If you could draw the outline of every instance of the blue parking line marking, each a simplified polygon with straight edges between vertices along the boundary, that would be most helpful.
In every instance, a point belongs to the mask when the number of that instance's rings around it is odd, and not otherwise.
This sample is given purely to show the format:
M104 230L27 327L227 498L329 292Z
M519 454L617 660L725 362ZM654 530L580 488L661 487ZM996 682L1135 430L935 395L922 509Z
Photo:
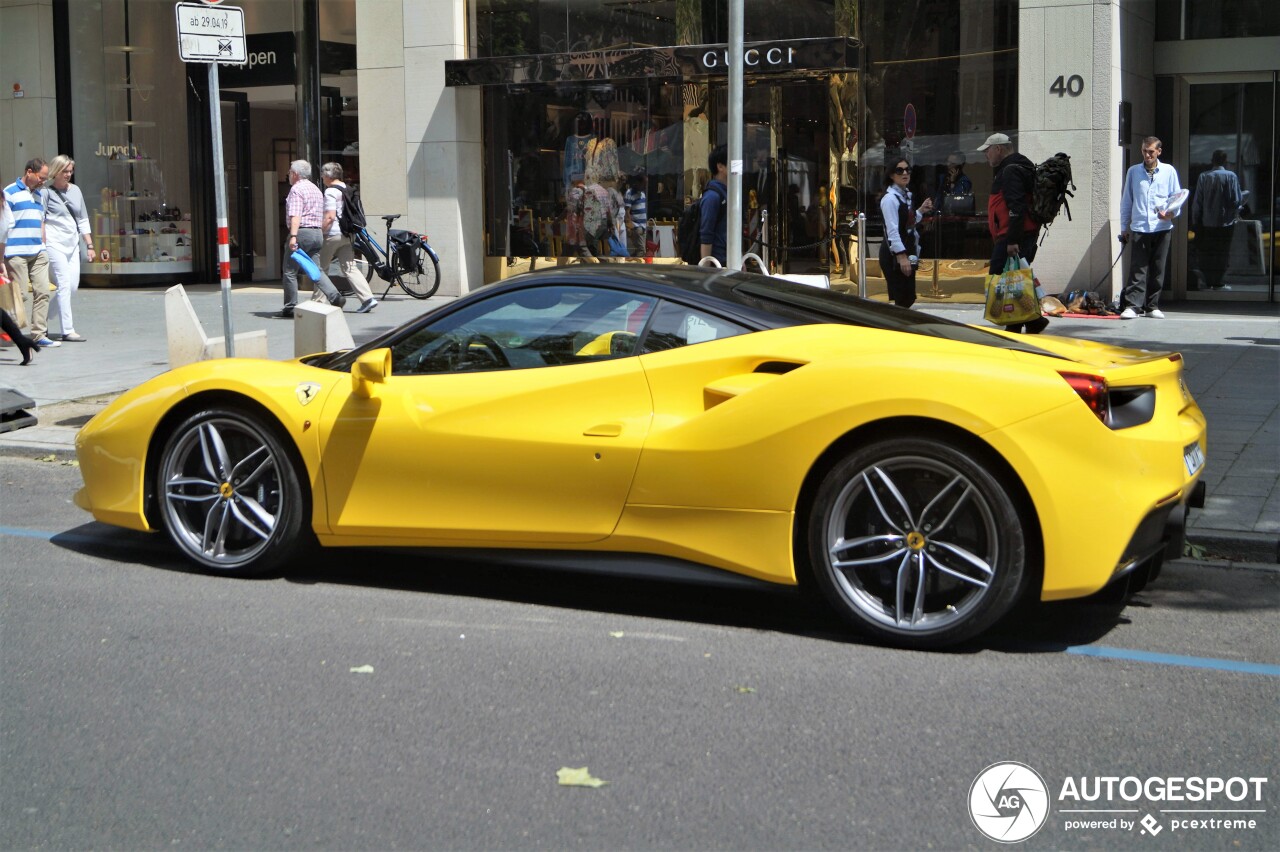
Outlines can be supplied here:
M1233 660L1158 653L1102 646L1070 646L1065 649L1065 653L1085 656L1118 659L1139 662L1207 669L1280 677L1280 665L1275 665Z
M6 535L20 537L47 540L52 540L58 533L3 526L0 526L0 535Z

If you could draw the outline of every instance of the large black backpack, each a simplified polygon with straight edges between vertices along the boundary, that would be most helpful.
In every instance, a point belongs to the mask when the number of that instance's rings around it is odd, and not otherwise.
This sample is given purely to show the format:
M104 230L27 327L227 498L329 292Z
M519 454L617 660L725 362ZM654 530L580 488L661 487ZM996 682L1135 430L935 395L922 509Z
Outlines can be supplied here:
M1067 197L1073 197L1074 185L1069 155L1059 152L1035 167L1032 191L1032 201L1028 212L1033 221L1043 226L1051 224L1061 210L1065 209L1069 222L1071 218Z
M680 218L677 233L680 256L687 264L696 265L701 261L700 219L701 199L698 199L685 208ZM727 199L718 188L709 184L705 192L714 192L720 196L720 216L724 215Z
M360 197L358 187L344 185L339 188L343 197L343 204L342 209L337 218L340 231L346 237L357 233L366 227L367 221Z

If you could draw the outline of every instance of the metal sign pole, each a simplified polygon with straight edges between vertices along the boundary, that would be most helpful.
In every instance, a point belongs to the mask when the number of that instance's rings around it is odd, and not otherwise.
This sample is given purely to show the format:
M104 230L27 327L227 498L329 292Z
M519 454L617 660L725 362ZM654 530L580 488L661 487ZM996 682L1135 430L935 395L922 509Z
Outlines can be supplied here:
M242 8L219 6L220 0L204 0L204 4L176 3L175 8L179 53L183 62L209 63L208 90L215 187L218 270L221 285L225 347L226 357L235 357L230 304L230 269L225 167L224 163L218 62L245 63L247 55Z
M235 357L230 301L231 293L229 250L229 228L228 223L224 155L220 103L219 69L218 62L211 62L209 73L209 97L214 168L218 268L221 286L225 349L227 357Z
M727 157L729 161L728 180L726 267L739 270L742 264L742 193L743 159L743 78L744 0L729 0L729 33L728 128Z
M866 218L865 213L859 212L857 219L857 240L858 244L857 251L858 256L857 260L858 266L857 278L858 286L858 295L865 299L867 295L866 270Z

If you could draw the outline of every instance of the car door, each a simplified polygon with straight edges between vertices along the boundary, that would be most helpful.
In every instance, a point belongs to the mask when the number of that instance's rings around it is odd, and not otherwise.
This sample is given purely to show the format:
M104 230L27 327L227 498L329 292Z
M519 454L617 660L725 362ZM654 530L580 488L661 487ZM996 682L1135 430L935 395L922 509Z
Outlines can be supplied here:
M368 400L342 385L325 401L322 474L330 528L334 535L418 540L425 543L582 542L609 536L619 519L652 418L652 402L643 370L633 352L635 318L645 316L657 299L605 288L566 284L503 292L450 313L391 344L392 374Z

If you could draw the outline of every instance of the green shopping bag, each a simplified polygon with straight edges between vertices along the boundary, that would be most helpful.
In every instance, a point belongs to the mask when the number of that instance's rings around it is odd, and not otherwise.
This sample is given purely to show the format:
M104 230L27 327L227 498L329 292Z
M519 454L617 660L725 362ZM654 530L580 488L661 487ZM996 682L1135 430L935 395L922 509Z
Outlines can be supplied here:
M1039 301L1035 292L1034 276L1030 268L1020 268L1018 259L1010 257L1001 275L989 275L986 284L986 303L984 315L987 320L998 325L1005 325L1030 322L1041 317Z

